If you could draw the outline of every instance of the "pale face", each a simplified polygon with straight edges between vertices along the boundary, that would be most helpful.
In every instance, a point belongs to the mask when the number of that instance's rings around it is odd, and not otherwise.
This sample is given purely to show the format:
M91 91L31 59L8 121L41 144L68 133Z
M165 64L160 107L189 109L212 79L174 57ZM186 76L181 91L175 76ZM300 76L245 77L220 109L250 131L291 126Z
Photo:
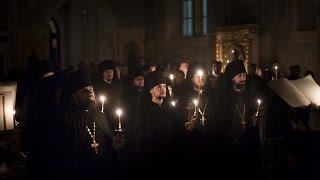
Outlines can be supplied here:
M91 104L95 102L95 96L93 88L93 86L87 86L85 87L84 87L78 90L74 93L73 97L76 102L81 105L87 105Z
M156 66L151 66L150 69L151 73L152 72L156 71Z
M185 72L183 73L187 73L188 69L188 63L181 63L179 67L179 70Z
M108 69L104 71L102 75L103 75L104 80L111 81L112 81L114 72L113 69Z
M144 86L144 77L142 76L138 76L136 77L135 78L133 83L136 87L140 88L143 88Z
M246 73L241 73L232 78L233 83L237 85L244 85L246 82Z
M156 86L151 89L150 92L152 96L152 98L162 99L166 97L166 84L160 84Z
M206 83L206 77L207 79L206 75L204 75L200 77L200 76L196 74L196 75L193 76L192 81L193 85L198 88L201 87L203 87Z

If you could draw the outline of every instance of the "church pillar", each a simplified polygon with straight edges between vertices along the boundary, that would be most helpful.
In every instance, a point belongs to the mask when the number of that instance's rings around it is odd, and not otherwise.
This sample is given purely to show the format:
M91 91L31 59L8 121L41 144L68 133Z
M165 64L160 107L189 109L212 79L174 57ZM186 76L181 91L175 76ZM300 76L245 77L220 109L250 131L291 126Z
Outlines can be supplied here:
M26 58L31 54L32 50L35 50L40 60L43 59L48 59L49 57L49 39L50 29L49 25L28 25L24 26L20 26L16 27L15 39L14 43L15 49L15 53L14 64L15 64L17 68L26 70Z

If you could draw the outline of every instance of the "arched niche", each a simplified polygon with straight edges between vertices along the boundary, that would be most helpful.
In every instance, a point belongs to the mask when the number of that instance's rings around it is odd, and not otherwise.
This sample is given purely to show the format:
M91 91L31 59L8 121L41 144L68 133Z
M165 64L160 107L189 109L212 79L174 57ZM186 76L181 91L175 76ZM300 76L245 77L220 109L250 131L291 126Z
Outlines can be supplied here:
M139 48L137 43L133 41L128 41L124 46L124 58L126 65L127 63L128 69L128 74L131 75L136 71L139 66L140 52Z

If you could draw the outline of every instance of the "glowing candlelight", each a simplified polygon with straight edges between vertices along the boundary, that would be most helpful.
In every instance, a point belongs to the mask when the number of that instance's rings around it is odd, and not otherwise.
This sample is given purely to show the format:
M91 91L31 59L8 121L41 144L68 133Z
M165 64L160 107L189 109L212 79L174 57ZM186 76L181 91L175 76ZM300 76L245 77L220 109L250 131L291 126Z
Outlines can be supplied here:
M257 109L256 116L260 115L259 114L260 104L261 106L262 100L261 99L257 99L258 106Z
M194 111L194 115L192 116L196 116L196 111L197 113L196 108L197 110L198 101L199 100L195 99L193 101L195 107Z
M276 81L278 78L278 66L276 65L274 66L276 73L275 71L276 75Z
M123 112L122 113L122 109L118 108L116 111L116 113L118 116L118 131L122 131L121 122L121 116Z
M170 81L171 80L173 86L174 84L173 79L174 81L174 76L175 75L171 74L169 76Z
M202 70L199 70L198 69L197 74L199 77L199 92L200 94L201 87L202 75L203 77L204 73Z
M101 112L104 112L104 104L106 97L102 95L99 97L99 98L101 102Z
M233 55L235 51L233 50L231 50L231 51Z
M229 62L231 61L227 60L227 64L231 63Z
M176 101L172 100L171 103L171 104L174 108L176 105Z
M203 75L203 71L202 70L198 70L197 73L197 74L200 78L201 79Z

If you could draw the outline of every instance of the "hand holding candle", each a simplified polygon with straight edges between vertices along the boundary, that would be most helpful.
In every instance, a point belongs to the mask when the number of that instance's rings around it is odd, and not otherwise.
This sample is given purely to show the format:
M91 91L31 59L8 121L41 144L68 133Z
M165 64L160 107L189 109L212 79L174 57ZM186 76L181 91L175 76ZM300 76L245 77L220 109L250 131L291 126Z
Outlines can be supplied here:
M101 112L104 112L104 104L106 97L102 95L99 97L99 98L101 102Z

